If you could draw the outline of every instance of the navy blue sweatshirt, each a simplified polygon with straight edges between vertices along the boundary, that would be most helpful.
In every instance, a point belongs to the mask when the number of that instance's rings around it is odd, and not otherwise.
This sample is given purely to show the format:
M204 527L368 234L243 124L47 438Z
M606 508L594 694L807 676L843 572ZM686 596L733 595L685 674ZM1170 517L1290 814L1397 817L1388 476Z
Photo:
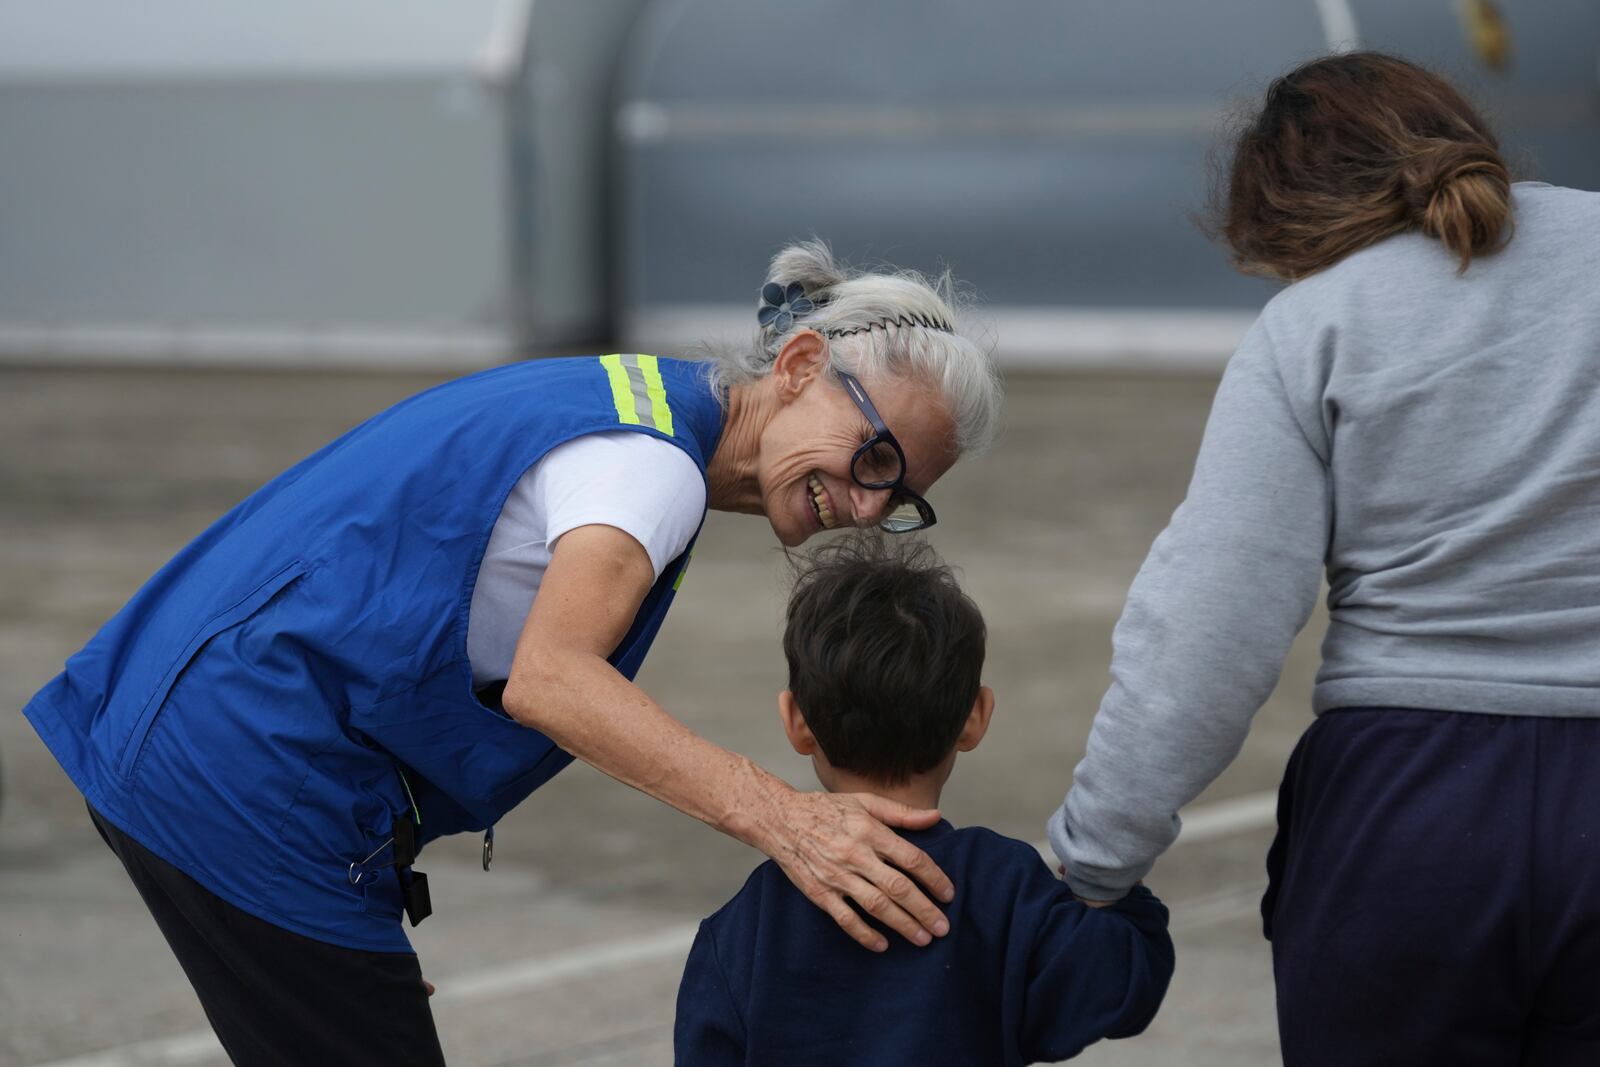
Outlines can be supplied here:
M1100 1038L1130 1036L1146 1028L1165 994L1175 963L1165 907L1142 886L1114 905L1094 910L1075 900L1029 845L980 827L957 829L943 821L929 830L902 833L933 859L955 883L957 898L946 910L951 932L922 949L890 932L890 948L880 955L864 950L803 896L770 860L757 869L734 899L701 924L679 990L675 1036L676 1062L681 1067L875 1065L1014 1065L1065 1060Z

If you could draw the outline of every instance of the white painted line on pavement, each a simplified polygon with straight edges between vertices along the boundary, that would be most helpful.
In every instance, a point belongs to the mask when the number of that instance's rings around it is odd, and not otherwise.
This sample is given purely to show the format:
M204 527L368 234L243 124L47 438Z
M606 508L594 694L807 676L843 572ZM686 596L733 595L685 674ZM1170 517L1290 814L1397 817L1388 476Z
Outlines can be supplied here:
M559 952L444 980L432 1000L433 1004L455 1003L524 992L562 980L579 978L631 965L687 956L699 923L685 923L638 936ZM40 1067L180 1067L222 1055L222 1049L212 1030L196 1030L165 1038L142 1042L66 1060L55 1061Z
M527 991L563 979L580 977L624 966L687 955L699 926L697 922L665 928L652 933L567 951L461 976L442 979L438 991L432 999L434 1003L451 1003Z
M632 965L679 958L687 954L699 923L684 923L644 934L559 952L445 979L433 999L434 1004L454 1004L524 992L567 979L580 978ZM180 1067L220 1056L222 1050L211 1030L196 1030L164 1038L130 1044L69 1059L53 1061L36 1067ZM1275 817L1276 793L1264 792L1203 805L1187 812L1178 844L1199 842L1270 825ZM1232 919L1248 911L1231 899L1215 910L1205 910L1181 924L1186 930ZM1055 864L1047 841L1036 846L1048 863ZM1187 907L1179 901L1173 911Z
M213 1032L209 1029L192 1031L165 1038L136 1043L65 1060L54 1061L42 1067L173 1067L200 1062L222 1055L223 1051Z
M1195 844L1249 830L1272 826L1276 823L1277 791L1264 791L1195 807L1183 816L1183 825L1177 844Z

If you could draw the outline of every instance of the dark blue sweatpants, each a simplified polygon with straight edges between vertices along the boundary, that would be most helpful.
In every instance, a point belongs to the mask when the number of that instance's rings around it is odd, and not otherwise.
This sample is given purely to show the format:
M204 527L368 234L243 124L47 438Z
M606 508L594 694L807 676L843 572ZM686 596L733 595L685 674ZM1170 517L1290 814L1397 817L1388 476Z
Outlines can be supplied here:
M1279 795L1278 834L1268 857L1270 887L1262 905L1266 931L1272 945L1284 1063L1289 1067L1391 1065L1574 1067L1600 1065L1600 719L1559 719L1400 709L1351 708L1324 713L1298 742Z

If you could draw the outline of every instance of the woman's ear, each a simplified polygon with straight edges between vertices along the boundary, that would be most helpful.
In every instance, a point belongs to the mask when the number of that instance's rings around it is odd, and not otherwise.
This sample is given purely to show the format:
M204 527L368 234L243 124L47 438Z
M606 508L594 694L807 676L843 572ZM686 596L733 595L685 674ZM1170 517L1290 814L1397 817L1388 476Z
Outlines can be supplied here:
M987 732L995 706L995 697L992 689L987 686L980 686L979 692L956 744L956 750L963 752L975 749Z
M810 756L819 752L819 747L795 700L792 692L786 689L780 692L778 700L780 720L791 745L796 753L803 756Z
M787 403L799 397L809 385L823 376L828 360L827 344L821 334L814 330L800 329L781 347L770 374L780 400Z

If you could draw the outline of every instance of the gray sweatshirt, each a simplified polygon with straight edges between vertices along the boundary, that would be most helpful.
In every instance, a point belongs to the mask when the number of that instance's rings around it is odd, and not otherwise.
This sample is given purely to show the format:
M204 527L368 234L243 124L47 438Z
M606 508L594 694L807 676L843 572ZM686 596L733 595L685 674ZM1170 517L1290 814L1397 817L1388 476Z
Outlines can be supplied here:
M1073 891L1090 899L1120 898L1180 832L1178 813L1237 756L1253 717L1276 683L1291 642L1311 612L1325 571L1330 621L1312 702L1316 713L1348 706L1388 706L1521 715L1600 717L1600 194L1521 182L1513 187L1515 236L1501 252L1475 260L1463 276L1442 243L1414 232L1390 238L1285 289L1269 302L1234 354L1219 385L1188 493L1136 576L1115 632L1111 679L1068 796L1048 825Z

